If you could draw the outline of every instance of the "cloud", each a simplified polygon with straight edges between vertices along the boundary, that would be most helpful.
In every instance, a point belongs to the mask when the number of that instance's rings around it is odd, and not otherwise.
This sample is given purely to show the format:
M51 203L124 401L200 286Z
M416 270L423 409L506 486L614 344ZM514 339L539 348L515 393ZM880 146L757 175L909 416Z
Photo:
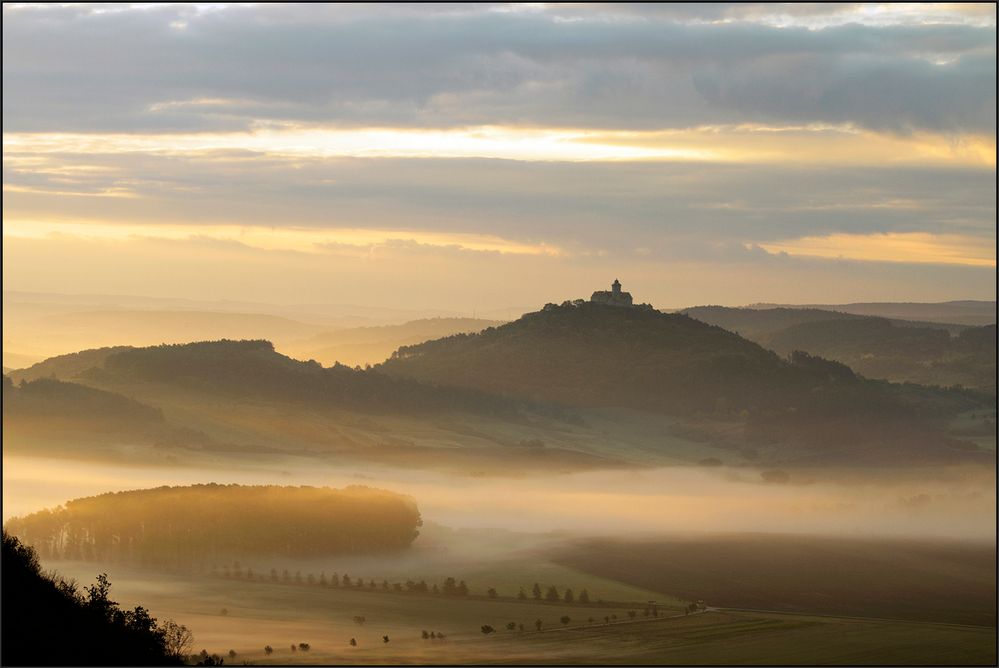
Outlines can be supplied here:
M447 9L230 7L214 12L173 5L136 11L92 11L85 8L4 8L4 119L6 131L104 131L179 132L232 130L282 122L399 127L452 127L472 125L514 125L656 130L728 123L847 123L878 130L995 133L995 28L967 23L834 25L821 29L768 26L766 8L585 10L499 11L490 5L461 11ZM729 22L683 21L684 15L717 11ZM831 12L849 17L857 12L848 6ZM807 10L783 7L785 15L804 15Z
M669 261L690 257L720 260L719 247L740 255L743 246L833 234L913 233L954 234L975 238L983 245L995 245L994 171L979 168L912 166L851 167L768 164L607 162L595 163L528 162L475 159L325 158L271 155L242 150L190 155L135 153L31 154L24 163L15 151L4 170L6 223L25 221L163 226L245 226L282 229L400 231L416 234L485 235L535 247L547 246L572 255L601 252L627 257L640 247L648 258ZM129 197L74 196L66 191L84 193L128 192Z

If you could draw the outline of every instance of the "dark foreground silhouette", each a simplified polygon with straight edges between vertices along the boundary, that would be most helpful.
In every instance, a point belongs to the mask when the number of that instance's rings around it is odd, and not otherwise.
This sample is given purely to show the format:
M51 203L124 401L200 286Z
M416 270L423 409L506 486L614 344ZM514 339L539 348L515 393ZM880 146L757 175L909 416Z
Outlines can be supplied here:
M0 661L4 665L183 665L180 656L190 643L190 633L170 621L160 625L141 606L125 611L108 598L110 584L105 575L98 576L96 585L85 588L86 594L78 593L76 585L42 574L35 551L4 531L2 539L2 639L0 643Z

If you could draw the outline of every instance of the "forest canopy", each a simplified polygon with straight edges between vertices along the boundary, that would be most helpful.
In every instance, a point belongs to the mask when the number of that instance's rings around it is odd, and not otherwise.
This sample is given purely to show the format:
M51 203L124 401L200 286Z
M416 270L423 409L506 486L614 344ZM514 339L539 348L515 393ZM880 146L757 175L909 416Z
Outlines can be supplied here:
M422 522L417 505L411 497L363 486L350 486L340 490L326 487L256 486L205 484L182 487L167 487L111 493L72 500L63 506L8 521L6 530L36 548L42 557L106 561L121 560L147 565L178 566L259 555L309 557L336 554L395 551L405 549L415 540Z

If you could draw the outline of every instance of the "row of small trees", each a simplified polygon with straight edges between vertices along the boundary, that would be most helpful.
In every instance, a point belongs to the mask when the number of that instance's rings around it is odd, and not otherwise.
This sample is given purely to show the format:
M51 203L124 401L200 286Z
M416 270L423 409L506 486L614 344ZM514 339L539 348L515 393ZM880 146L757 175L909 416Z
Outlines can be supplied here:
M221 573L223 577L230 577L252 580L256 579L274 582L315 585L323 587L347 587L375 589L380 588L384 591L410 592L465 596L469 594L469 589L465 581L449 577L439 586L437 584L429 585L425 580L415 581L411 579L404 583L398 582L391 584L384 579L379 586L373 578L366 583L363 578L352 579L347 573L341 576L334 572L328 579L324 572L317 578L312 572L303 577L300 571L296 571L293 576L286 568L280 575L273 567L266 579L263 574L257 575L249 567L244 571L238 562L234 562L232 569L228 566L224 566ZM556 602L590 604L591 599L587 589L582 589L577 596L571 588L566 588L561 594L556 586L552 585L543 592L541 585L535 582L530 593L533 599L556 603ZM487 597L496 599L500 596L496 588L489 587L487 591ZM528 595L521 586L516 597L521 600L528 600ZM213 567L212 574L218 574L217 568Z
M577 597L571 588L566 588L564 592L560 595L556 586L552 585L547 588L544 594L544 600L548 602L562 602L570 604L577 603L584 604L588 604L592 601L586 588L582 589ZM542 600L542 589L540 584L535 582L532 588L531 596L536 600ZM525 601L528 597L523 588L520 588L517 598ZM494 597L492 593L490 597ZM489 590L493 592L496 590Z

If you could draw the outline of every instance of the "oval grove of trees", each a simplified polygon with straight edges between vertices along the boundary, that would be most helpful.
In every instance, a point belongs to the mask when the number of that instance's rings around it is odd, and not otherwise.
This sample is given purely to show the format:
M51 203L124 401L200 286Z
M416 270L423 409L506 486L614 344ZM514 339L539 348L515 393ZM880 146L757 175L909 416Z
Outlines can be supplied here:
M207 484L110 493L73 500L53 510L45 510L7 522L6 530L35 547L43 557L95 560L126 560L148 565L179 566L233 556L267 555L305 557L351 553L395 551L409 547L423 522L413 498L360 485L341 489L309 487L253 486Z

